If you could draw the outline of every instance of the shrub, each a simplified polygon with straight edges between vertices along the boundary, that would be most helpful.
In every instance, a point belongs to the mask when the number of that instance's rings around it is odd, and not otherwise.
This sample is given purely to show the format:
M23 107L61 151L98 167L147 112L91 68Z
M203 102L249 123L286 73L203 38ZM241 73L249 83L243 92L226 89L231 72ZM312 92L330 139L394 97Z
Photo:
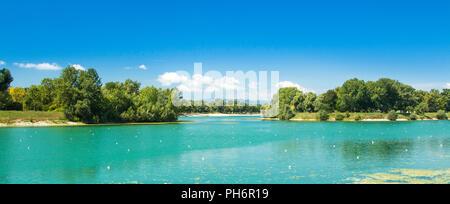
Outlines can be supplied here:
M396 121L398 118L398 116L396 112L394 111L390 111L388 114L388 119L391 121Z
M294 113L289 106L284 106L284 108L282 108L278 116L279 119L282 120L289 120L294 117L295 117L295 114Z
M445 111L443 110L439 110L441 111L438 111L437 115L437 119L442 120L448 120L448 116L447 116Z
M351 114L348 112L346 112L346 118L350 118Z
M418 119L418 115L414 113L413 112L410 116L410 120L413 120L414 121Z
M361 121L362 119L361 115L357 114L355 117L355 121Z
M429 107L427 103L423 102L421 103L417 106L415 110L417 114L422 115L423 115L427 112L429 111Z
M382 113L375 113L374 116L375 119L383 119L384 118L384 114Z
M318 119L321 121L327 121L329 118L329 113L326 111L322 110L320 111L319 111L318 115Z
M337 113L335 117L336 121L340 121L344 120L345 116L343 114Z

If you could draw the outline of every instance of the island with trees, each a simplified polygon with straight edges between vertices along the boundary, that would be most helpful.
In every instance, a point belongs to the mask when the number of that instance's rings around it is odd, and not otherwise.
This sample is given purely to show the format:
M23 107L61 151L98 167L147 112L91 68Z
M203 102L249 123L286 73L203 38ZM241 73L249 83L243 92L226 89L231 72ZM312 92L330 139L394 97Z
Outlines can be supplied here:
M448 114L447 113L450 109L450 89L445 89L441 92L434 89L430 91L416 90L411 86L403 84L395 80L384 78L374 81L365 81L354 78L347 81L341 86L320 95L311 92L305 93L295 88L281 88L270 105L263 107L263 112L269 110L272 106L277 105L279 112L275 115L265 114L266 117L275 118L282 120L315 120L326 121L330 120L339 121L384 120L394 121L399 120L448 120Z

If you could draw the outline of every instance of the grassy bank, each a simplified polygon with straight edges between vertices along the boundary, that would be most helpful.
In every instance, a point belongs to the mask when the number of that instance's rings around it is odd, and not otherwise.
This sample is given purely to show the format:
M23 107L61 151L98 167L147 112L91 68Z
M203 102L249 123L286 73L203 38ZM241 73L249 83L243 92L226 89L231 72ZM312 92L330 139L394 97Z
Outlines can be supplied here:
M354 121L358 118L360 118L360 120L388 120L388 114L386 113L347 113L336 113L332 113L331 112L329 121L335 121L337 115L343 115L344 117L343 121ZM290 119L293 120L317 120L318 116L318 113L297 113L294 118ZM417 120L432 120L437 119L437 113L427 113L423 116L419 116ZM398 114L398 119L401 120L411 120L410 114ZM450 119L450 113L447 113L447 115Z
M190 121L162 122L153 122L131 123L112 123L90 124L86 124L79 122L71 122L65 118L63 112L51 112L29 111L0 111L0 127L36 127L59 126L109 126L132 125L163 125L168 124L189 123L193 123Z
M49 112L29 111L0 111L0 123L7 123L5 124L20 122L36 122L43 121L62 122L68 122L68 120L63 116L65 115L61 112Z

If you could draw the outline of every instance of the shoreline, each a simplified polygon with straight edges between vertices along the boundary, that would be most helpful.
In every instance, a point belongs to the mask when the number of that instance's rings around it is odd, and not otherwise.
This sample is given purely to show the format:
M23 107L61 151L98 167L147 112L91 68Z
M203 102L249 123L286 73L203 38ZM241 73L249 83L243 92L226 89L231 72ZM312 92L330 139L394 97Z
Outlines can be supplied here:
M93 126L122 126L145 125L159 125L174 124L195 123L195 121L185 121L181 120L173 122L146 122L138 123L140 122L122 123L112 123L90 124L86 124L81 122L61 121L55 121L45 120L43 121L31 122L19 121L15 121L11 123L0 123L0 128L23 127L70 127ZM426 119L410 120L402 118L395 121L391 121L387 119L363 119L358 121L354 120L347 120L337 121L335 120L321 121L317 119L310 119L295 118L287 121L296 122L403 122L426 121L441 121L435 118L430 119ZM263 118L261 114L190 114L188 115L180 115L180 117L185 117L189 118L194 117L262 117L258 120L265 121L281 121L277 118Z
M186 121L166 122L154 122L132 123L108 123L92 124L88 124L79 122L63 121L65 122L60 121L56 122L50 121L26 122L20 121L16 121L18 122L10 123L0 123L0 128L24 127L74 127L95 126L123 126L144 125L159 125L174 124L195 123L195 121Z
M420 120L422 119L414 120L410 120L402 118L403 119L398 119L395 121L391 121L387 119L363 119L358 121L356 120L345 120L339 121L333 120L321 121L317 119L308 119L294 118L286 121L299 122L405 122L424 121L447 121L445 120L439 120L435 118L431 119L426 119ZM276 118L261 118L262 121L281 121L280 119Z
M395 120L397 121L392 121L388 119L363 119L358 121L356 120L347 120L337 121L335 120L321 121L317 119L291 119L288 121L305 122L405 122L424 121L440 121L440 120L433 118L435 119L427 119L419 120L421 119L416 120L400 119ZM268 120L279 120L277 119L265 119ZM446 120L441 120L444 121Z
M262 117L262 114L256 114L258 113L252 114L231 114L213 113L206 113L204 114L184 114L179 116L182 117L250 117L255 116Z
M86 125L86 124L78 122L62 121L56 121L58 122L52 121L47 121L49 120L45 121L29 122L19 121L15 121L12 123L0 123L0 128L15 127L54 127L73 126L81 126Z

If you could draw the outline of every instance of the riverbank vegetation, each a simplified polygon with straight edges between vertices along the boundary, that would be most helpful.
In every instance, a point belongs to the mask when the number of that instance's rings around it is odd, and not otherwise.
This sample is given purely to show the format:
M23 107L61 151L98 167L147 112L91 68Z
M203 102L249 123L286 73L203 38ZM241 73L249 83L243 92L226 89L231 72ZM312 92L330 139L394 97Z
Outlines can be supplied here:
M59 122L66 122L67 120L62 112L51 112L31 111L0 111L0 123L8 124L13 123L16 121L28 122L45 121L51 121L56 123Z
M230 114L259 113L261 105L253 106L236 100L227 105L228 101L220 100L213 102L183 100L181 96L176 89L163 89L150 86L142 88L140 83L129 79L124 82L110 82L103 85L100 77L95 69L83 70L78 70L70 66L62 71L60 77L52 79L43 79L40 85L34 85L28 88L10 87L13 78L9 70L3 68L0 72L0 110L9 112L1 112L4 117L0 120L7 121L15 121L52 120L61 119L61 113L65 120L87 123L123 123L170 122L177 121L180 114L203 113L221 113ZM174 94L178 96L183 105L175 108L171 100ZM53 117L40 117L45 115Z
M215 113L230 114L247 114L260 113L262 105L259 104L255 105L251 105L242 101L236 100L228 102L224 100L218 99L210 102L206 101L202 101L184 100L180 104L184 104L177 108L179 112L187 115L200 113L201 114Z
M281 120L300 119L306 119L327 120L330 118L334 120L357 120L371 119L376 116L374 119L381 119L396 120L397 118L410 120L419 119L448 119L446 112L450 111L450 89L445 89L441 92L434 89L430 91L416 90L411 86L403 84L395 80L384 78L377 81L371 81L367 82L355 78L347 81L341 86L320 95L313 93L304 93L296 88L282 88L275 97L271 105L264 107L264 110L268 110L278 102L279 110L279 114L274 116Z
M325 121L389 121L388 113L346 113L334 112L332 113L327 113L328 119ZM414 113L411 114L407 113L396 113L397 119L401 121L412 120L435 120L439 118L437 113L426 113L420 116ZM296 113L294 117L293 117L288 120L307 121L319 121L320 115L319 113ZM450 117L450 113L446 113L446 117L448 118Z
M13 78L7 69L0 70L0 110L33 111L35 112L22 112L28 120L39 120L40 117L32 114L39 111L46 112L62 112L66 120L87 123L99 123L170 122L177 121L180 114L204 113L214 113L237 114L256 113L269 109L274 103L264 107L260 105L252 106L237 100L231 101L219 100L208 102L183 100L181 95L177 97L183 105L178 107L174 106L171 100L173 94L180 95L176 89L163 89L150 86L142 88L140 83L129 79L124 82L110 82L103 85L99 76L95 69L78 70L71 66L62 71L60 77L52 79L43 79L40 85L34 85L28 88L10 87ZM298 119L333 120L341 121L350 120L384 119L393 120L399 119L416 120L438 119L443 120L449 119L447 113L450 109L450 89L425 91L417 90L410 86L391 79L384 78L374 82L372 81L367 82L355 78L347 81L341 86L320 95L313 93L304 93L296 88L281 88L276 97L279 104L279 114L272 116L282 120Z
M0 110L9 110L26 111L19 114L16 112L1 113L8 114L8 120L12 120L15 115L22 115L18 119L27 119L39 120L41 115L46 115L42 112L54 112L59 119L61 111L65 119L72 121L77 121L85 123L131 122L169 122L176 121L178 117L177 111L170 101L173 90L150 87L140 88L141 84L137 82L130 80L123 82L113 82L107 83L103 86L100 78L95 69L83 70L78 70L71 66L63 70L59 78L51 79L44 79L40 85L34 85L28 88L10 88L10 83L14 80L7 68L0 71Z

